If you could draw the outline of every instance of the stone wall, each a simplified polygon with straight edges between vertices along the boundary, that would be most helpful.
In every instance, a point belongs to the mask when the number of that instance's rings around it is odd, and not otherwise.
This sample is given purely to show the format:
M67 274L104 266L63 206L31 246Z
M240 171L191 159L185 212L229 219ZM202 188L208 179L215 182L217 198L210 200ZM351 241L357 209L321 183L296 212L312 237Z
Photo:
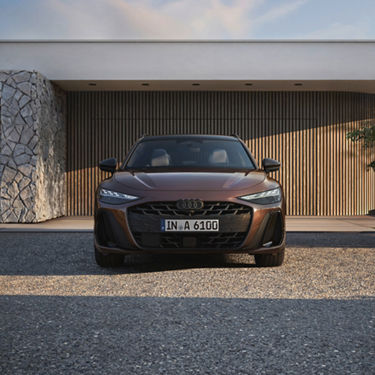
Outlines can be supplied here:
M0 222L8 223L17 222L38 222L65 215L65 169L66 147L65 122L66 102L65 93L37 72L19 71L1 71L0 77Z

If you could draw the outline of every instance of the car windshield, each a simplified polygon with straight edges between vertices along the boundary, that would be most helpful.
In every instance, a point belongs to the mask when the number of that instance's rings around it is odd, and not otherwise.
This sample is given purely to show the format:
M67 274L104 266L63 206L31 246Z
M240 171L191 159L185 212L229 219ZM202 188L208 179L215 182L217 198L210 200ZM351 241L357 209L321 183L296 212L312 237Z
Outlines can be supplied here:
M214 139L175 137L177 138L159 139L151 139L140 142L126 164L125 169L149 169L153 170L166 169L206 169L210 170L223 169L238 169L243 170L254 169L255 167L250 157L241 143L236 140L222 140Z

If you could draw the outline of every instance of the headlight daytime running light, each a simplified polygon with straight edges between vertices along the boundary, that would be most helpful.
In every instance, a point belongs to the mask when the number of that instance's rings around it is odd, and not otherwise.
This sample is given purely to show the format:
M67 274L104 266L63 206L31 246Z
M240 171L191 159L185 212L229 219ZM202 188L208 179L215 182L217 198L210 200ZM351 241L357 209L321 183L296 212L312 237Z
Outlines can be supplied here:
M138 197L127 194L101 188L99 192L100 201L104 203L115 204L121 204L126 203L140 198Z
M281 195L281 191L280 187L275 189L269 190L258 193L242 196L238 198L240 199L254 203L259 204L268 204L277 203L281 201L282 193Z

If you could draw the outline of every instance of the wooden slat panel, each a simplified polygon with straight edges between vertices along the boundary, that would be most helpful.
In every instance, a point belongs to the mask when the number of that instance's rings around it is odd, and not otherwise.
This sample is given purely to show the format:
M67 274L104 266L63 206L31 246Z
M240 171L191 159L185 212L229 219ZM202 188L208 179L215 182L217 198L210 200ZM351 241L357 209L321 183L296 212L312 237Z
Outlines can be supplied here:
M271 157L282 161L282 170L274 176L284 185L288 215L362 215L375 208L375 174L365 168L373 156L371 150L363 153L360 144L353 144L345 139L346 132L362 125L369 119L375 119L375 95L333 92L72 92L68 93L67 140L67 206L69 215L92 215L95 188L106 175L97 168L98 161L113 156L122 161L134 142L143 134L181 134L185 133L208 134L238 134L245 140L260 164L263 157Z

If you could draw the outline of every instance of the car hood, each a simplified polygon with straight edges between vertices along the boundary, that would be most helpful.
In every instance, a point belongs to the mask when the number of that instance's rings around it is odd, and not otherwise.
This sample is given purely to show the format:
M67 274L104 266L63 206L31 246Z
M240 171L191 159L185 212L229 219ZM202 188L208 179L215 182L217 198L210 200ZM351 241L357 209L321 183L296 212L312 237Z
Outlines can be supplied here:
M119 172L115 173L114 177L115 181L125 187L135 190L152 191L169 191L195 190L204 191L241 190L250 188L262 183L266 177L265 173L261 171L253 171L248 173L240 172L229 173L209 172L170 172L154 173L138 172L134 173L126 172Z

